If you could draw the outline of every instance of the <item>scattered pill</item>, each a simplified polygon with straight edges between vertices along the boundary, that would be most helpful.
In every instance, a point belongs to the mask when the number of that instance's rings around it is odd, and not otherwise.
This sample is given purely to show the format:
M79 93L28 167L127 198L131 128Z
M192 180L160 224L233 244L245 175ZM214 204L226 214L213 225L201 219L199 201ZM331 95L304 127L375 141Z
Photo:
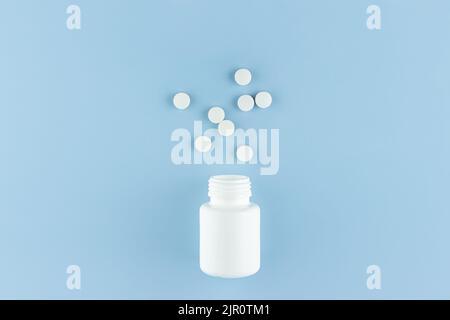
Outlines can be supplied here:
M200 152L203 153L207 152L211 149L212 145L211 139L209 137L205 136L200 136L198 137L197 137L194 144L195 144L195 149Z
M250 70L243 68L242 69L238 69L235 73L235 80L237 84L241 86L245 86L249 84L250 83L252 79L252 75L250 71Z
M217 124L218 124L223 121L225 117L225 113L223 109L220 107L211 107L208 113L208 118L212 123Z
M247 112L253 109L255 103L253 97L249 95L244 95L240 96L237 103L238 107L241 111Z
M234 133L235 127L234 123L232 121L228 120L223 120L225 121L220 122L218 126L218 130L220 135L225 136L225 137L230 136Z
M272 103L272 97L270 93L265 91L261 91L263 92L260 92L256 95L255 100L257 106L264 109L270 107Z
M183 110L189 107L190 103L190 97L187 93L181 92L179 93L177 93L173 98L173 102L174 106L178 109Z
M245 162L249 162L253 157L254 153L252 148L250 146L246 145L241 145L243 146L238 147L236 154L239 161Z

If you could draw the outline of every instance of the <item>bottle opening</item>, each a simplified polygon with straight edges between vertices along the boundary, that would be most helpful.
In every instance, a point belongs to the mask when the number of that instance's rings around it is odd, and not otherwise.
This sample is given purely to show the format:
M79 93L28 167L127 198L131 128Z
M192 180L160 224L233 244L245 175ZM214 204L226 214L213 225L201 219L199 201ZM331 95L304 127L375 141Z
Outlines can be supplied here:
M251 185L250 178L246 176L238 175L219 175L217 176L212 176L209 180L209 190L208 194L213 204L244 204L248 203L251 196Z

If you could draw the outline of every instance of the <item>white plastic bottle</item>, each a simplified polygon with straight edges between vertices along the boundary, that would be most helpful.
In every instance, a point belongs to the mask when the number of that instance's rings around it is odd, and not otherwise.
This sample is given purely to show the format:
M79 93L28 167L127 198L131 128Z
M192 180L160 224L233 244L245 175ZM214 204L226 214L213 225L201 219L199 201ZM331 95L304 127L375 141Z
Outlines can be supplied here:
M249 177L234 175L222 175L209 178L209 193L210 201L200 206L200 269L208 275L227 278L236 278L249 276L255 274L260 269L260 210L259 206L250 202L251 192L251 185Z

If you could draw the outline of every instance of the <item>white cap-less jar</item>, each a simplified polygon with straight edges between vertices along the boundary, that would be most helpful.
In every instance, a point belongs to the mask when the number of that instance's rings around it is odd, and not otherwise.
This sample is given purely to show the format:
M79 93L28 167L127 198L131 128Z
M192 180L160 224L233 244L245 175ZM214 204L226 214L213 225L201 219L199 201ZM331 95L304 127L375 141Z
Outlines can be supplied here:
M255 274L260 269L260 210L259 206L250 202L251 192L251 185L249 177L234 175L222 175L209 178L209 193L210 201L200 206L200 269L208 275L227 278L236 278L249 276Z

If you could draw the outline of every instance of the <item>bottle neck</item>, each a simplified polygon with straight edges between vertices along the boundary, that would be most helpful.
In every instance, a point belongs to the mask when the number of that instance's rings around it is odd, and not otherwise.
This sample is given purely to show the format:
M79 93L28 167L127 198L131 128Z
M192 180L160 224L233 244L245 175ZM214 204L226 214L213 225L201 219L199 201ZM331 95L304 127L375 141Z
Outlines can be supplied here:
M250 204L251 190L251 185L250 180L247 176L231 175L222 175L220 176L214 176L209 179L209 190L208 194L210 198L210 204L216 206L245 206Z

